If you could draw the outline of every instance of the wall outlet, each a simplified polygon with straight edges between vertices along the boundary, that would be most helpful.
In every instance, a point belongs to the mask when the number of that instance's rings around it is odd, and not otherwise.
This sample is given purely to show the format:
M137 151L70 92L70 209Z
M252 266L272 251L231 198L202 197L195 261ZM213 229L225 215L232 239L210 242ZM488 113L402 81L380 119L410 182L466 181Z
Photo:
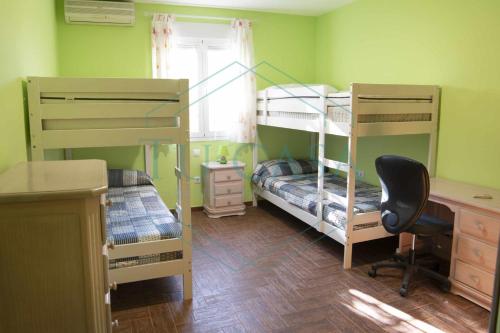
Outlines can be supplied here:
M359 178L363 178L365 177L365 173L364 170L357 170L356 172L356 176Z
M201 154L201 150L199 148L196 148L192 149L193 158L194 157L200 157Z
M201 178L200 176L197 176L193 177L193 182L196 184L200 184L201 182Z

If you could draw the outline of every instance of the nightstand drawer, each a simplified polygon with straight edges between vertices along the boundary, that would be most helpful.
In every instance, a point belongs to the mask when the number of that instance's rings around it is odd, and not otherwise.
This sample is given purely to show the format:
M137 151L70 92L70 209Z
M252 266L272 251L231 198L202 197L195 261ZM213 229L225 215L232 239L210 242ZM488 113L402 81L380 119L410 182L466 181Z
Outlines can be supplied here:
M479 214L463 209L462 209L460 213L460 231L462 232L487 241L495 244L497 243L500 235L500 222L494 218L484 215Z
M214 189L215 195L225 195L242 193L242 185L243 185L241 181L236 181L234 182L228 182L218 183L214 185Z
M461 259L470 263L476 264L492 272L495 270L497 253L497 249L494 247L482 242L460 235L458 239L457 246L457 257Z
M455 270L455 279L460 282L481 292L490 296L492 296L493 293L494 275L481 270L475 267L457 260Z
M234 195L229 195L219 196L215 198L215 207L219 208L222 207L232 206L237 205L241 205L243 201L242 199L242 195L241 194L238 194Z
M243 176L243 169L237 168L239 169L218 170L214 172L214 181L217 182L224 182L242 180Z

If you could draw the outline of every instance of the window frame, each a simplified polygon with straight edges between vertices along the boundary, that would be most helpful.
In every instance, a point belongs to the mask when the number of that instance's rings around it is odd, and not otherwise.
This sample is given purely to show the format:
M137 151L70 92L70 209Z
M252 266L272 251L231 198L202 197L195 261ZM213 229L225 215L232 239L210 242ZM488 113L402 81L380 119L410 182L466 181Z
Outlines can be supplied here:
M190 139L193 141L203 141L226 140L228 139L228 134L223 131L210 131L209 124L209 100L207 95L208 91L207 83L205 81L208 77L208 49L220 49L230 50L231 46L230 40L226 38L209 38L187 37L176 37L175 47L183 48L196 48L198 56L198 66L199 70L198 77L200 78L199 91L199 95L201 99L197 102L199 110L199 132L190 132Z

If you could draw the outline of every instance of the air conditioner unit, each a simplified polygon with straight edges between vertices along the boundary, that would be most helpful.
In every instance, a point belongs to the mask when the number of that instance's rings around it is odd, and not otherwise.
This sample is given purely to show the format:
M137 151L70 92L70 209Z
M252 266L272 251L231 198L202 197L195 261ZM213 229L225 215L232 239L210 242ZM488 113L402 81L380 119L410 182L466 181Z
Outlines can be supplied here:
M135 7L133 2L96 1L84 0L65 0L64 6L65 12L65 19L67 23L74 24L101 24L110 25L129 26L135 24Z

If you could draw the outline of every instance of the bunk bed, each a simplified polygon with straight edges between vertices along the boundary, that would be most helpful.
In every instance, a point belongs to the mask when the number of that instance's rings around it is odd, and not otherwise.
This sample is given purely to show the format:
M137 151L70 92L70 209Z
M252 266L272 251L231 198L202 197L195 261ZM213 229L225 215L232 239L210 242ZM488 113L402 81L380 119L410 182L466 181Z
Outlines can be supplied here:
M257 125L276 127L312 132L312 142L317 148L317 160L320 166L310 173L272 171L272 165L278 163L295 163L291 161L269 161L258 164L257 145L254 149L254 174L252 178L255 205L259 197L269 201L342 244L344 248L343 268L350 269L352 264L352 244L390 236L382 226L376 201L380 196L380 191L356 180L357 142L359 137L375 136L429 134L429 142L427 166L430 174L434 176L435 168L439 102L439 87L420 85L394 85L353 83L349 92L337 92L334 88L324 85L292 85L271 87L258 93L257 108ZM347 163L325 158L325 134L348 137L348 154ZM283 170L296 170L301 168L287 166ZM325 167L334 171L334 175L325 172ZM334 222L327 216L335 216ZM360 206L360 202L370 203ZM303 165L304 161L298 163Z
M189 180L189 137L188 80L60 78L30 77L28 81L29 112L31 160L44 160L46 149L66 149L69 153L72 148L131 146L145 145L145 169L151 174L151 146L159 144L175 144L177 156L175 171L177 179L177 202L174 216L162 201L150 177L145 172L128 170L108 170L108 195L101 198L101 214L107 221L102 254L108 257L110 288L115 288L117 284L176 275L183 275L184 299L192 299L192 263L191 222Z

